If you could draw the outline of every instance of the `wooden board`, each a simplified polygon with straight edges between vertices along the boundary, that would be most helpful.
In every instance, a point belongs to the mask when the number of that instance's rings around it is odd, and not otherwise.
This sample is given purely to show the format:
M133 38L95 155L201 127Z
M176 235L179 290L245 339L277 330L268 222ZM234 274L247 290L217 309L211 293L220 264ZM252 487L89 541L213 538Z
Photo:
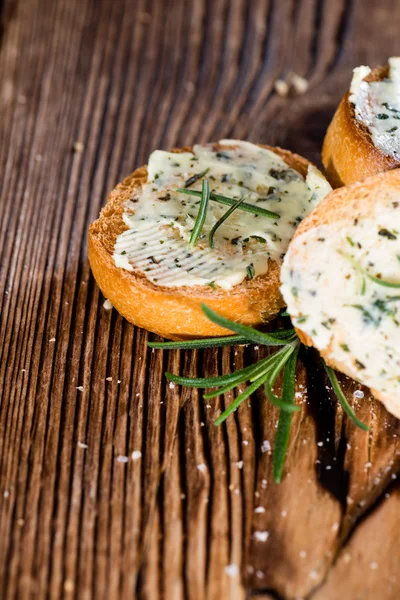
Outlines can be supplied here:
M338 408L311 352L299 366L297 389L303 410L294 419L284 482L278 487L272 481L271 456L277 413L257 394L219 429L212 423L231 396L205 403L200 393L167 385L163 372L216 374L247 363L266 352L253 347L196 352L161 352L147 349L148 334L129 325L113 311L107 311L88 268L86 233L112 187L135 167L145 162L150 150L231 136L287 147L318 163L323 134L355 65L384 63L389 55L398 53L399 11L396 1L337 0L195 0L3 0L1 6L0 91L0 258L0 586L2 598L240 599L247 597L294 599L399 598L398 529L399 490L394 480L399 466L399 424L368 394L355 406L360 417L371 425L370 434L355 430ZM273 90L277 77L288 81L294 72L308 79L308 92L282 97ZM358 386L345 378L343 384L351 404Z

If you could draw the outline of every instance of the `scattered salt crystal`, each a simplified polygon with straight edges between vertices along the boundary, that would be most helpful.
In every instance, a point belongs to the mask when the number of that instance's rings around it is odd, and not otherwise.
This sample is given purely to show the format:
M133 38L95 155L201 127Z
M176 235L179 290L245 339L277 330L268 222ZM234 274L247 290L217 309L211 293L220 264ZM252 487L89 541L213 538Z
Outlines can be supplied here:
M112 377L110 376L105 378L107 379L106 380L110 382L112 381Z
M318 579L318 572L314 570L310 572L310 575L311 579Z
M296 73L292 73L292 84L297 94L305 94L308 89L308 81Z
M86 449L88 448L88 445L80 441L79 440L77 444L79 448Z
M301 558L305 558L307 556L307 552L303 550L302 549L299 553L299 555Z
M258 350L259 348L259 347L257 344L255 347L254 345L254 350Z
M337 522L333 524L332 527L332 531L336 532L339 528L339 523Z
M5 490L3 494L4 498L8 498L10 494L9 491L10 490Z
M121 382L121 380L117 380L117 384L120 384Z
M351 554L349 552L345 552L347 553L343 556L343 562L348 563L351 561Z
M322 447L323 445L323 441L321 441L317 443L317 446Z
M78 386L76 389L81 392L85 391L84 390L83 386Z
M103 304L103 308L106 310L110 310L114 307L113 306L110 300L106 299Z
M251 565L249 565L246 567L247 573L252 574L254 573L254 567Z
M170 383L169 381L169 387L170 389L174 389L175 388L175 384L171 381Z
M128 458L128 457L123 455L119 455L117 458L117 461L121 463L127 463L129 459Z
M331 470L332 468L332 466L330 465L326 465L325 469L327 470Z
M197 465L197 469L202 472L205 472L207 470L207 466L203 463L201 463Z
M274 88L277 94L282 97L286 97L288 95L289 91L289 86L287 82L283 80L279 79L277 79L274 83Z
M230 564L225 567L224 570L228 577L235 577L238 575L239 571L238 566L235 564Z
M271 450L271 446L269 441L268 440L264 440L261 447L261 451L262 453L269 452Z
M249 442L247 440L243 440L242 443L243 445L247 446Z
M371 462L366 462L364 466L366 467L364 468L369 468L373 465L372 464Z
M239 461L235 463L238 468L238 469L242 469L243 467L243 460Z
M364 392L361 390L355 390L353 394L354 397L360 399L364 398Z
M141 454L140 450L134 450L132 453L132 460L139 460L142 456L142 452Z
M255 513L265 513L265 508L261 506L257 506L254 510Z
M267 531L255 531L253 535L254 539L261 542L266 542L269 536L269 532Z
M281 512L281 516L285 518L287 516L287 512L286 510L282 510Z
M373 570L375 570L379 567L378 566L377 562L372 562L370 564L370 568Z
M50 340L48 341L52 343L56 341L56 338L52 337L54 338L48 339Z
M394 472L391 476L392 479L397 479L397 476Z
M260 570L257 570L256 573L256 577L260 579L264 578L264 572Z
M267 486L267 482L268 483L266 479L262 479L261 482L261 486L264 490Z

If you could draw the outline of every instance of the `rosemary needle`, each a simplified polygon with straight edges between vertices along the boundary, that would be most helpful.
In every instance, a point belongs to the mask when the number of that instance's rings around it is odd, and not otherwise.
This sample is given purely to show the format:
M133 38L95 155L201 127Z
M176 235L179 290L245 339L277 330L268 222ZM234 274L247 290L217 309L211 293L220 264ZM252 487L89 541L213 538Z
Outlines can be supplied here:
M278 426L275 438L273 457L273 465L274 479L276 483L280 483L289 440L292 414L286 411L281 410L279 417ZM285 367L283 379L282 397L282 401L289 404L294 402L295 386L295 376L299 346L298 346L291 355Z
M279 214L273 212L251 204L243 202L239 208L244 211L269 218L277 219L281 218ZM210 200L214 201L230 206L236 203L236 199L231 198L210 192ZM190 189L178 188L174 191L181 193L201 197L202 192Z
M245 337L253 342L265 345L286 345L295 340L297 336L293 329L286 331L284 330L271 333L264 333L245 325L234 322L216 313L207 306L203 304L202 309L205 315L214 323Z
M202 188L200 205L193 230L192 231L189 244L190 247L193 248L201 232L206 218L209 199L210 199L210 189L209 182L203 178L202 183Z
M400 282L391 282L377 277L370 274L369 272L362 268L358 261L357 261L351 256L342 252L340 252L353 266L355 269L372 281L377 284L385 287L392 288L400 289ZM366 293L365 292L365 282L363 282L362 294Z
M161 349L189 349L204 348L221 347L225 346L247 344L252 343L248 339L240 335L228 336L182 341L156 342L149 342L148 345L150 348Z
M228 217L244 202L245 197L242 197L225 212L221 217L215 224L210 231L209 236L209 244L210 248L214 248L214 237L215 233L217 230Z
M358 419L343 393L337 378L335 371L324 362L324 367L332 386L333 390L339 401L345 413L346 413L356 426L365 431L369 431L369 427L364 423Z

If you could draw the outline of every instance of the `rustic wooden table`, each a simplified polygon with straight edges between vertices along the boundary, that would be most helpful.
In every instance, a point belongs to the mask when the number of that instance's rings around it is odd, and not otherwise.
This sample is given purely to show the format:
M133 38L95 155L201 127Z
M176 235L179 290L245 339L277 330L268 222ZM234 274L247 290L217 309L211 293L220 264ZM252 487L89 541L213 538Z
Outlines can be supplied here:
M151 352L147 347L149 335L125 322L115 311L106 311L88 266L86 232L115 183L145 161L151 150L230 136L281 145L318 162L324 132L355 65L385 63L388 56L399 53L400 7L396 0L185 0L3 0L1 5L0 104L1 167L0 378L0 594L2 598L157 599L239 599L257 594L265 598L329 600L400 598L400 492L397 483L400 425L367 394L356 408L360 417L371 425L370 434L354 429L338 408L311 352L298 371L298 398L308 399L294 420L284 482L278 487L272 482L269 444L273 444L277 413L257 396L218 429L213 426L215 416L230 397L205 403L200 394L166 385L164 371L213 374L248 361L264 352L256 348L199 352ZM274 92L274 80L288 77L291 71L305 77L310 84L306 94L283 97ZM343 383L351 403L356 384L347 380Z

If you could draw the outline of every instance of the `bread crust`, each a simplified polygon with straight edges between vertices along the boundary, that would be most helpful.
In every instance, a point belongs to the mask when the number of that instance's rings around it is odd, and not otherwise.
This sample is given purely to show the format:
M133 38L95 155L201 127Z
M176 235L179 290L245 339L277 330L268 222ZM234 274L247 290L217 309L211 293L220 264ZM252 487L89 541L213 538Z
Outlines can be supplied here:
M175 340L224 335L232 333L212 323L206 318L201 309L202 302L220 314L232 320L253 326L269 321L276 316L284 305L279 289L280 285L280 264L270 260L267 273L252 280L247 280L227 291L220 289L214 290L208 286L172 287L156 286L141 273L128 271L116 266L113 259L114 246L117 236L127 229L123 219L124 204L147 180L147 168L145 166L137 169L119 184L110 194L106 205L102 210L98 219L90 225L88 235L88 250L89 260L93 274L104 296L109 299L118 312L130 322L164 337ZM287 164L305 177L310 163L302 157L283 149L263 146L279 155ZM191 151L191 147L185 147L172 152Z
M378 173L400 167L400 162L385 154L374 146L371 136L367 128L356 119L354 108L349 99L349 92L347 92L340 103L329 126L324 139L322 153L322 160L329 181L333 187L338 187L356 182ZM378 81L387 76L389 67L376 67L364 80L368 81Z
M316 227L336 222L340 227L340 221L348 223L356 219L375 215L376 198L378 194L383 202L386 194L394 193L399 194L400 184L400 170L393 170L378 174L364 181L334 190L326 196L310 214L301 222L294 235L291 243L299 236ZM400 419L400 400L384 394L372 388L371 393L384 404L388 411ZM332 344L324 350L318 350L320 354L328 365L358 381L364 383L355 377L354 372L349 372L344 364L331 358ZM295 327L296 332L302 343L308 346L314 346L312 338L302 331L299 327Z

